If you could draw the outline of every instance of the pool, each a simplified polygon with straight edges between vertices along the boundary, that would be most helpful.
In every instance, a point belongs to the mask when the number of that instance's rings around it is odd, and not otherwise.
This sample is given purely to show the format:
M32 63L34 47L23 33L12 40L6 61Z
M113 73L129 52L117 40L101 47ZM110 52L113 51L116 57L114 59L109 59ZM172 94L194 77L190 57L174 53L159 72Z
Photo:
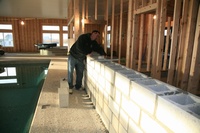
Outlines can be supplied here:
M36 60L37 61L20 61L4 62L0 62L0 132L3 133L25 133L29 132L29 130L35 110L37 103L46 75L50 60L44 60L40 61Z

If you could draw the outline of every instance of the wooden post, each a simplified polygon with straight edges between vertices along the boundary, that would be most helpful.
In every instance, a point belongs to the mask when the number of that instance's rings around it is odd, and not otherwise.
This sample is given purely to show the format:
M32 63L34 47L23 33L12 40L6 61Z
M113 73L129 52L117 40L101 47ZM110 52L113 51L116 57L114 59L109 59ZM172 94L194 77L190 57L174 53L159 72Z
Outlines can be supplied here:
M177 1L175 1L174 13L174 17L173 19L174 23L173 24L172 39L171 46L170 55L169 66L168 70L167 83L172 84L174 79L174 74L175 64L175 60L177 48L178 35L178 31L180 16L181 6L181 2Z
M107 33L108 19L108 0L103 1L105 2L104 5L105 3L104 17L105 22L106 20L106 23L104 27L104 50L107 54Z
M190 71L189 79L188 88L187 90L192 93L195 94L199 94L198 91L199 88L198 87L199 82L200 78L199 79L200 71L200 66L199 68L200 60L200 7L199 5L198 18L196 26L196 29L194 43L192 58L191 66Z
M152 51L153 49L152 54L153 52L152 57L152 62L151 73L151 77L155 77L156 69L156 61L157 53L158 43L159 27L160 16L161 8L161 2L162 1L158 0L157 1L156 5L157 4L156 12L155 17L156 15L156 19L154 19L154 27L153 42L153 47Z
M110 54L111 52L111 59L113 59L113 54L114 40L114 17L115 13L114 15L115 11L115 0L112 0L112 18L111 22L112 20L111 29L111 49Z
M132 36L131 32L132 18L132 4L133 0L129 0L128 15L128 19L127 34L127 43L126 58L126 67L130 67L130 56L131 42L131 34Z
M139 41L139 45L138 60L138 69L136 70L141 71L142 59L142 53L143 43L144 35L143 37L144 33L144 14L141 14L140 23L140 32Z
M186 32L187 27L187 23L188 19L187 21L188 10L189 0L185 0L183 1L182 16L180 26L180 32L178 52L176 64L176 68L175 79L174 81L177 87L180 87L182 76L182 69L181 71L182 67L183 57L183 52L185 44Z
M147 69L145 70L150 71L151 63L152 51L152 47L153 33L153 15L149 14L149 18L148 16L149 20L148 18L149 21L148 25L148 29L149 33L148 31L148 36L147 47L148 45L147 54Z
M137 69L136 66L137 62L136 57L137 59L137 53L136 49L138 45L138 40L139 24L139 16L140 15L136 14L136 10L137 10L139 6L138 1L134 1L133 4L133 8L134 8L132 12L135 14L133 14L132 23L132 31L135 31L133 32L132 32L132 36L131 47L132 45L131 50L131 57L130 68L137 70L135 69Z
M123 13L123 0L120 0L120 18L119 31L119 51L118 60L119 58L118 62L120 65L121 61L121 47L122 43L121 45L122 41L122 27Z
M168 17L168 21L167 25L168 23L167 28L167 33L165 47L164 57L163 66L163 70L167 70L168 55L169 43L171 35L170 33L171 23L171 17Z
M157 46L158 46L157 50L157 54L156 67L155 76L153 76L157 79L161 79L161 75L162 65L163 62L162 61L163 54L164 38L165 23L166 19L167 11L167 0L161 0L161 11L160 18L157 19L160 19L159 27L159 31L158 33L159 37L158 38L158 42Z
M199 1L200 0L190 0L189 5L188 18L187 29L186 42L185 40L186 44L184 50L183 62L182 69L183 74L181 83L181 87L183 90L187 90L188 83L189 77L190 66L192 55L193 46L194 42L195 30L196 25L197 15L199 4L198 5Z
M98 6L98 2L99 1L95 0L95 20L97 20L97 9L98 11L97 6L98 8L97 4Z
M82 0L82 18L81 22L82 26L81 24L82 31L81 29L82 33L85 33L85 29L84 31L85 27L85 0Z
M80 34L80 20L79 5L79 0L74 0L74 22L75 36L75 40L77 40Z

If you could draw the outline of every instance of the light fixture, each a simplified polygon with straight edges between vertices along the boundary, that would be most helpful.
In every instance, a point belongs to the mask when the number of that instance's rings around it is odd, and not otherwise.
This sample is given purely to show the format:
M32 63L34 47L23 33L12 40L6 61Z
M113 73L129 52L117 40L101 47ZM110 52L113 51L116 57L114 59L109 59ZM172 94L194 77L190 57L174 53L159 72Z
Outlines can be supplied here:
M21 25L24 25L25 24L24 21L21 21Z
M153 19L156 19L156 15L155 16L154 14Z

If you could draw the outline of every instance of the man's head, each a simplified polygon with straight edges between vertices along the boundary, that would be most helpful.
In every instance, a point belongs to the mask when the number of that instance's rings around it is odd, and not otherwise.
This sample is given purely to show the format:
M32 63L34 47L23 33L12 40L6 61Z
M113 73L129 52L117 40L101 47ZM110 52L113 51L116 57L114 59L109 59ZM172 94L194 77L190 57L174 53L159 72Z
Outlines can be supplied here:
M100 33L98 30L93 30L90 37L92 39L90 40L95 40L99 37Z

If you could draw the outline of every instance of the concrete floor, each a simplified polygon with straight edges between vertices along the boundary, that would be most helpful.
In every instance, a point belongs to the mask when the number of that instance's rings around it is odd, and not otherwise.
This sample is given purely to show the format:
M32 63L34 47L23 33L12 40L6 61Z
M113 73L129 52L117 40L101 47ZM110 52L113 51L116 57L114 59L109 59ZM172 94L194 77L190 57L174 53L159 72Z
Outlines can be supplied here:
M46 78L39 98L38 103L36 110L30 130L30 133L106 133L108 132L104 126L99 116L88 98L85 91L79 91L73 90L73 94L69 94L69 107L65 108L60 108L58 98L58 89L60 86L60 80L63 78L67 78L67 56L41 56L38 54L15 54L17 53L12 54L6 53L5 55L0 57L0 61L8 61L24 59L50 59L51 61L49 66L48 73Z

